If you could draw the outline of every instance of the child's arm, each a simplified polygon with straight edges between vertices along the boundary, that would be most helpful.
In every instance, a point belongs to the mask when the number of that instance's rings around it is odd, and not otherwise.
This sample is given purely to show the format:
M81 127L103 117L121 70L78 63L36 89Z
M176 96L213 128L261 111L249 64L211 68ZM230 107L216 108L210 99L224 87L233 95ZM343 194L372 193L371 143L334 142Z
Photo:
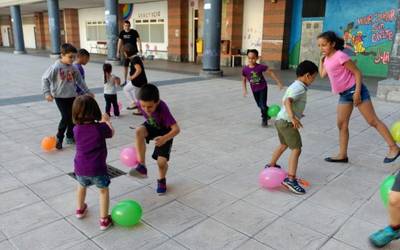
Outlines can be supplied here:
M356 85L356 86L353 98L354 102L355 107L356 106L361 103L361 94L362 79L362 75L360 71L357 66L356 66L352 60L348 60L348 61L344 63L344 67L351 71L355 77Z
M155 140L155 145L157 146L161 146L165 144L165 143L173 138L180 133L180 128L178 124L176 123L173 125L171 125L171 129L170 132L162 136L157 137L153 140Z
M110 121L110 116L106 113L105 112L102 116L102 120L99 122L104 123L106 123L111 130L112 132L111 138L114 135L115 131Z
M327 77L326 76L327 74L325 69L323 65L325 58L325 56L323 56L320 58L319 69L319 73L321 78Z
M130 75L130 80L134 80L136 78L141 74L142 70L141 66L139 65L141 64L134 64L135 69L135 73L131 76Z
M76 81L76 83L81 90L86 94L88 94L94 97L94 96L90 91L82 77L79 71L75 68L74 72Z
M294 128L298 129L302 127L303 127L301 123L297 117L295 116L293 111L292 106L293 99L291 98L286 98L284 102L285 108L290 118Z
M245 76L242 76L242 84L243 92L243 96L246 96L247 95L247 91L246 78Z
M265 72L278 84L279 89L282 90L284 86L284 85L281 81L276 75L273 70L269 69Z
M114 77L114 84L119 86L121 83L121 81L119 77L115 76Z
M56 80L55 77L57 73L57 70L52 66L43 74L42 79L42 91L44 96L46 100L50 102L54 99L52 95L51 94L51 82L53 82Z

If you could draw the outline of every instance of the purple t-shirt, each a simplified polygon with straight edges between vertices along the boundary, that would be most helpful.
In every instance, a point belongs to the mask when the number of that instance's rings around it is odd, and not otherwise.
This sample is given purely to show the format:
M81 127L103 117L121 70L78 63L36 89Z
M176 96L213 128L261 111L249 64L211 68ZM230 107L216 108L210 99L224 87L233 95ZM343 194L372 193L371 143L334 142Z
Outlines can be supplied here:
M74 64L74 65L78 70L80 73L83 80L85 80L85 73L84 69L81 64L75 63Z
M138 107L147 121L148 124L158 129L169 128L173 125L176 124L176 121L172 115L167 105L164 101L160 100L160 102L155 111L150 116L145 113L141 107L139 101L137 104Z
M112 138L112 131L109 126L105 123L94 123L92 124L75 125L73 130L76 143L76 153L74 161L75 170L75 174L81 176L92 176L107 175L107 168L106 163L107 153L106 138Z
M255 67L252 68L248 66L245 66L242 71L242 76L246 77L250 84L251 88L253 92L257 92L262 90L267 87L267 83L263 75L263 71L264 72L268 69L267 65L260 64L256 64Z

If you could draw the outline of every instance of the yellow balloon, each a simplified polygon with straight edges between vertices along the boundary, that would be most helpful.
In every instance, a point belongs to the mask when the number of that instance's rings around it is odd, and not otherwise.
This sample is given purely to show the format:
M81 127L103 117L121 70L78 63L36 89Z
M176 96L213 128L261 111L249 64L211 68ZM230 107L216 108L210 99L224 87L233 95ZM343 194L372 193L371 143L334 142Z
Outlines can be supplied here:
M391 127L390 131L393 138L397 143L400 143L400 121L398 121L394 123Z

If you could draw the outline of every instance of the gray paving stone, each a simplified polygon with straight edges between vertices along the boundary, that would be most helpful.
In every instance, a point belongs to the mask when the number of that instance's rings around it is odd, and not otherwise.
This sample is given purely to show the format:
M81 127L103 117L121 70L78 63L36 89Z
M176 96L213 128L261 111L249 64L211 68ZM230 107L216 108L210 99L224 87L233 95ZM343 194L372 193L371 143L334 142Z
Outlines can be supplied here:
M167 180L168 192L170 192L177 196L175 197L180 197L192 192L205 186L205 185L201 183L190 178L188 178L179 174L177 174L170 177L169 176Z
M230 174L230 172L216 168L208 166L199 166L186 171L181 172L180 174L196 180L200 182L205 184L209 184L214 182Z
M168 240L168 237L162 234L157 231L146 225L141 223L141 224L136 225L132 228L124 228L116 226L110 230L103 234L95 238L92 240L102 248L107 249L116 249L114 250L123 249L152 249L160 245L164 242Z
M273 248L271 248L253 239L251 239L247 241L242 245L235 249L236 250L269 250L273 250Z
M354 218L350 218L338 232L334 236L334 238L339 240L351 246L356 247L364 250L371 249L376 249L370 244L368 239L369 235L384 227L385 226L379 226ZM383 249L392 250L396 250L400 249L400 241L394 241Z
M0 208L0 214L19 208L23 207L36 202L40 200L33 192L28 189L24 187L16 189L3 193L0 194L0 201L1 199Z
M207 218L206 216L200 213L195 210L175 201L170 203L152 211L144 215L144 221L152 226L158 230L159 230L171 237L175 236L181 232Z
M356 248L348 245L333 238L331 238L326 244L322 246L321 250L339 250L337 249L344 250L361 250L358 248Z
M45 249L67 249L70 247L86 240L86 239L80 232L63 220L60 220L55 222L37 229L18 236L9 240L19 249L36 249L40 250Z
M211 215L228 206L238 199L234 197L217 189L209 187L205 187L195 191L189 194L178 199L180 202L201 212L208 215Z
M156 250L182 250L189 249L185 247L173 240L168 240L168 241L159 246L153 249Z
M328 238L324 235L314 231L295 223L285 219L280 218L271 225L256 235L255 238L259 241L269 245L275 249L289 249L293 250L314 249L319 249Z
M90 240L86 240L88 241L85 241L69 248L67 249L72 250L98 250L102 249L98 247L93 241Z
M206 220L175 237L178 242L191 249L233 249L235 248L245 241L249 239L248 237L221 224L211 219Z
M5 250L17 250L17 248L16 248L7 240L3 241L0 241L0 249Z
M323 207L309 201L305 201L283 216L284 218L292 221L313 230L329 236L333 235L341 226L348 218L349 216L328 208Z
M212 216L212 217L226 225L239 231L249 236L253 236L269 224L273 222L273 221L279 217L277 215L270 213L260 208L258 208L246 202L238 200L239 201L222 210L216 214Z
M6 235L0 230L0 242L1 242L7 239Z
M109 187L110 193L110 198L114 198L134 191L144 187L146 185L144 184L139 182L135 179L127 176L128 175L124 175L111 179L111 183ZM98 188L97 188L93 186L90 188L96 192L98 192Z
M387 208L385 208L382 201L380 197L380 192L378 191L372 196L370 200L369 200L364 204L363 204L361 208L357 210L357 212L353 215L354 217L364 221L376 224L381 227L385 226L388 222L388 215Z
M245 197L244 200L249 203L279 215L282 215L294 207L298 204L304 200L299 197L282 188L283 189L274 190L262 189L255 192Z
M76 180L75 180L71 177L67 175L63 175L56 177L30 185L31 190L34 192L43 199L47 199L51 197L55 196L72 191L76 190L78 184Z
M9 238L16 236L16 235L30 231L34 229L50 223L61 218L61 216L51 209L48 205L43 202L39 202L32 205L23 207L23 208L13 210L5 214L0 217L0 230Z
M19 180L14 177L7 171L3 168L0 168L0 193L1 193L14 189L21 187L23 185Z

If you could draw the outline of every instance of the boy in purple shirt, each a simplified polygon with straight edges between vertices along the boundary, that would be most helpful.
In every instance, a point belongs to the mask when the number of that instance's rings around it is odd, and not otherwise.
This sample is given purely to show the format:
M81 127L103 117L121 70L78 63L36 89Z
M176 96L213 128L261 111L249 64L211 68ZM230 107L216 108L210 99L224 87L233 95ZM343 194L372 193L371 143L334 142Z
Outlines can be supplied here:
M161 195L165 193L167 189L166 184L166 176L170 154L174 137L181 131L176 121L170 112L166 103L160 100L158 88L154 85L150 84L146 84L139 90L138 97L139 101L137 104L139 111L141 111L146 120L143 124L136 129L136 148L138 152L138 159L139 163L137 167L129 172L132 175L138 174L143 177L147 177L147 169L145 165L145 154L146 148L145 141L147 144L151 140L155 140L155 148L152 156L157 162L159 170L159 178L157 181L157 187L156 192Z
M99 107L94 98L89 95L81 95L76 98L73 104L72 112L73 120L75 124L74 133L76 144L76 154L74 160L74 172L79 183L77 191L77 205L76 216L79 220L87 214L88 207L85 201L86 191L87 187L93 184L99 188L100 202L100 229L104 230L108 228L113 224L109 215L109 191L108 187L110 183L110 178L107 172L106 157L107 159L107 151L106 138L110 138L114 135L114 130L111 124L109 116L106 114L102 115Z
M247 90L246 81L249 81L250 85L252 91L257 105L261 109L262 122L262 126L265 127L268 125L268 121L270 118L267 113L268 112L267 99L267 83L262 73L265 72L278 83L280 91L284 86L280 80L271 69L269 69L267 65L259 64L257 62L258 58L258 51L255 49L251 49L247 51L248 61L248 65L243 68L242 72L242 76L243 96L247 96Z
M90 56L89 52L85 49L79 49L77 55L77 59L74 65L79 72L81 76L83 81L85 81L85 71L82 65L86 65L89 61L90 60ZM84 94L84 91L77 85L75 85L76 91L78 95L80 95Z

